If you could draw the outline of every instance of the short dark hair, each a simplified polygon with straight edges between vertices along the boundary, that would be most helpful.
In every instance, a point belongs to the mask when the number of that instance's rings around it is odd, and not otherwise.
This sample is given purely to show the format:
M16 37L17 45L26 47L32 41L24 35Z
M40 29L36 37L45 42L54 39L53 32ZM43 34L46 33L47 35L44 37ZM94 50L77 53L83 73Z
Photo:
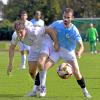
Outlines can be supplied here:
M19 13L19 17L21 17L21 15L26 14L28 13L24 10L21 10Z
M18 31L25 28L25 22L21 20L16 20L18 21L15 21L14 25L14 29L17 31Z
M67 13L71 12L73 15L74 13L73 9L69 8L67 8L63 11Z
M34 12L34 15L38 14L42 15L41 11L37 10Z

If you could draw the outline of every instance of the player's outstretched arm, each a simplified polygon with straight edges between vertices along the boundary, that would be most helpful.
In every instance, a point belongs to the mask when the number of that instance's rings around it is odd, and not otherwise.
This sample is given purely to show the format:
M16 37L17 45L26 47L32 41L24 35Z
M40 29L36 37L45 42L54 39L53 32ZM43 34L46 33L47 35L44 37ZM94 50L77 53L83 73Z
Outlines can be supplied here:
M83 42L81 41L79 42L78 43L79 48L76 53L76 54L78 58L80 58L84 50Z
M14 54L14 52L16 45L11 44L9 48L9 63L7 69L7 75L9 75L12 70L13 66L12 66Z
M51 28L46 27L45 29L46 33L48 33L50 35L54 42L54 47L57 52L59 49L58 40L57 39L57 35L56 31L55 31Z

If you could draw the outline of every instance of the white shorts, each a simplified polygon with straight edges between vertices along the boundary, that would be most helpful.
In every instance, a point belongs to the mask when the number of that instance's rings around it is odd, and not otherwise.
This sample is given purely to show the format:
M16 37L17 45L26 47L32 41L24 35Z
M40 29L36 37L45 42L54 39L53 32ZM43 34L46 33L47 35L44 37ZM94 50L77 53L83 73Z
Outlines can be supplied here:
M50 56L50 59L54 61L56 63L60 58L64 60L65 62L68 61L72 61L76 60L76 58L75 51L68 51L68 50L64 48L59 48L61 49L57 52L53 52Z
M29 54L28 57L28 61L37 61L38 60L41 53L44 53L48 55L49 57L52 53L53 51L54 53L54 49L53 44L45 45L47 44L43 45L42 45L41 49L36 50L35 48L35 50L30 48Z
M52 42L51 43L50 42L49 43L48 42L42 45L42 47L41 47L41 52L40 53L44 53L47 54L49 57L53 51L54 52L54 47L53 47L53 43ZM48 44L47 44L48 43Z
M20 50L21 51L28 50L29 51L30 50L30 46L27 45L21 42L18 42L18 43Z
M40 53L40 50L34 50L30 48L28 57L28 61L37 61L39 57Z

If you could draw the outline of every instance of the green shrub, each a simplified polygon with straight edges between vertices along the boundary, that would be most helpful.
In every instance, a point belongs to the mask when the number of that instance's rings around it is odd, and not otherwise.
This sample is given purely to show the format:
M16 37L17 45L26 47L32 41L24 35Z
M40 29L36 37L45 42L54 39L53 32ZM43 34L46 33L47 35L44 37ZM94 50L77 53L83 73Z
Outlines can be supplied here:
M0 40L11 40L11 37L13 33L12 24L9 20L5 19L7 20L2 20L4 21L0 22Z

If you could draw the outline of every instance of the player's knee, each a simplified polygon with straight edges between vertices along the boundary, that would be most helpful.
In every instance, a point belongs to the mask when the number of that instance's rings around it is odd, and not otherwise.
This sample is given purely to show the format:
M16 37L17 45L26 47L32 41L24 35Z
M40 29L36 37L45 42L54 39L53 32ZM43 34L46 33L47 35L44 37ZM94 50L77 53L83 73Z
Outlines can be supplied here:
M40 71L44 69L44 63L42 62L38 62L38 67Z
M33 80L34 78L35 80L35 75L32 73L30 73L30 74Z
M74 76L75 76L77 80L80 80L82 77L81 73L77 71L74 72Z
M46 65L45 63L44 69L47 70L50 68L55 64L53 63L47 63Z

